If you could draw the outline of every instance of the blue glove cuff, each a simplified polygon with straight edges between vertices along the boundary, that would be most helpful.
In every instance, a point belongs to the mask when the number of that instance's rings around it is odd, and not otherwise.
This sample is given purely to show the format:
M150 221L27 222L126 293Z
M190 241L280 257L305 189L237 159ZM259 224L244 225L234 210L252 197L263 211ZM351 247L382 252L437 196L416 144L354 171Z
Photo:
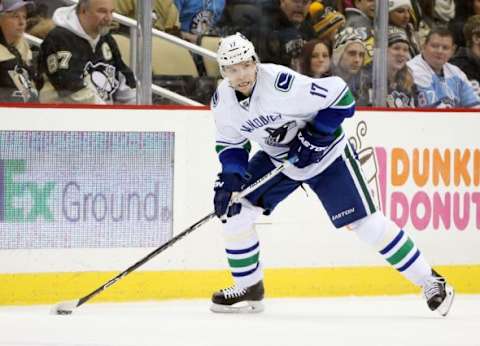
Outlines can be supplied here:
M214 191L222 190L230 192L236 192L241 191L246 179L240 175L236 173L218 173L218 179L215 185Z

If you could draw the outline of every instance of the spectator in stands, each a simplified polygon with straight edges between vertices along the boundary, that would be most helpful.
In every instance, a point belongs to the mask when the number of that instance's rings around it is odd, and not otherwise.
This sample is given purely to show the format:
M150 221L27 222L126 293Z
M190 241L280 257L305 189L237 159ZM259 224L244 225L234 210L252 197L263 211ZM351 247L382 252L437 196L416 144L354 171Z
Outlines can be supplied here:
M389 25L404 30L409 40L410 56L413 57L420 53L420 48L414 27L412 23L411 14L410 14L413 10L410 0L389 0Z
M273 20L268 34L264 38L263 44L256 45L261 58L264 57L265 62L277 63L286 66L288 66L296 70L300 70L300 58L301 50L305 41L312 39L314 35L313 29L308 18L308 10L312 0L280 0L280 4L279 8L272 16Z
M374 38L374 24L373 22L375 14L375 0L354 0L353 3L354 7L350 7L345 9L346 22L345 26L355 28L358 34L360 34L364 43L367 52L366 52L364 64L367 65L372 62L375 43Z
M420 47L422 47L425 41L425 38L428 34L433 26L433 18L434 0L411 0L412 8L411 16L413 25L418 39Z
M328 40L323 40L315 39L307 42L302 48L301 63L301 67L300 72L305 75L316 78L321 78L331 76L331 62L333 50L331 42Z
M449 24L450 29L454 35L455 43L457 47L466 47L466 42L463 29L465 24L470 16L476 15L480 15L480 0L457 0L455 10L455 16L453 20Z
M63 0L35 0L35 6L37 10L41 11L43 16L46 17L52 17L54 12L60 7L62 7L66 6L66 2Z
M43 40L47 35L49 31L53 29L55 25L51 17L53 13L52 10L66 5L62 2L64 1L56 0L49 1L43 0L37 0L35 3L35 10L30 13L27 22L27 33L28 33Z
M28 44L23 37L26 28L27 12L27 7L32 6L32 1L12 0L3 0L0 6L0 102L36 102L38 98L38 93L35 84L35 74L32 67L32 53Z
M153 14L155 17L153 23L153 27L159 30L178 35L180 30L179 13L176 6L172 0L155 0L153 3ZM137 19L136 11L137 5L137 0L114 0L115 12L116 12L122 15Z
M358 30L348 27L338 33L332 57L333 67L333 75L339 76L345 80L348 86L355 97L356 104L360 106L372 106L372 83L371 64L364 67L363 63L365 58L366 50L365 44L361 35L356 31Z
M375 14L375 0L354 0L353 3L354 7L349 7L345 9L346 23L346 27L361 28L365 28L369 31L373 31L373 21Z
M225 0L212 0L208 1L200 0L175 0L175 4L179 12L181 28L181 33L183 38L193 43L197 43L201 35L213 35L217 34L216 26L222 15L225 5Z
M420 46L424 45L426 37L432 29L445 26L453 19L455 12L455 0L412 0L413 12L415 15L415 27L419 40ZM466 0L459 0L463 3Z
M230 0L226 2L226 6L220 20L217 24L219 30L220 36L226 36L240 32L251 37L253 37L249 33L255 29L258 30L267 28L272 14L278 7L278 0Z
M434 0L433 16L434 22L435 20L436 25L444 26L448 24L454 17L455 13L455 0ZM460 0L463 2L466 0Z
M335 7L326 6L321 2L317 1L313 1L309 8L309 13L310 19L314 32L315 38L323 40L329 40L333 46L336 34L344 27L345 23L345 18L343 14L333 8Z
M414 80L418 90L418 103L420 107L441 108L464 107L479 107L480 101L473 88L466 76L457 66L448 63L455 49L453 39L453 34L446 28L438 27L433 29L427 37L421 53L407 63L413 72Z
M455 56L449 62L459 67L464 72L471 83L478 96L480 96L480 15L474 15L468 19L464 27L464 39L466 43L466 47L461 47Z
M116 103L135 103L136 99L135 80L133 73L123 61L117 45L113 38L109 33L114 5L112 0L79 0L77 5L58 8L53 17L56 27L50 32L42 43L39 55L39 67L45 78L45 84L40 93L40 101L45 102L61 102L107 104Z
M394 108L398 108L415 107L416 103L416 88L414 82L413 76L407 65L407 61L410 60L410 42L404 30L403 29L391 26L389 27L388 38L387 64L388 68L388 93L386 101L387 107Z
M271 9L271 12L267 13L263 16L263 20L258 23L253 23L239 31L254 42L258 54L261 61L267 63L274 63L290 67L298 71L300 68L300 55L304 42L314 38L314 32L310 22L307 18L309 7L312 0L280 0L279 6ZM231 29L223 28L225 33L231 33Z

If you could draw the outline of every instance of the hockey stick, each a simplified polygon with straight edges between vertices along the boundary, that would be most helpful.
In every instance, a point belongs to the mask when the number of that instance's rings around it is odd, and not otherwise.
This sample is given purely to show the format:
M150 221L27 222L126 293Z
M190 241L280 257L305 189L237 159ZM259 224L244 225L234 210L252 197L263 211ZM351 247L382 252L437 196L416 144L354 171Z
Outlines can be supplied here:
M79 299L61 302L55 305L51 310L51 314L58 315L70 315L74 310L88 301L132 272L136 269L150 260L171 246L184 237L200 227L211 219L215 217L215 213L212 212L156 249L122 272L104 284L85 296ZM270 180L296 161L295 157L280 165L250 185L233 197L233 203L238 201Z

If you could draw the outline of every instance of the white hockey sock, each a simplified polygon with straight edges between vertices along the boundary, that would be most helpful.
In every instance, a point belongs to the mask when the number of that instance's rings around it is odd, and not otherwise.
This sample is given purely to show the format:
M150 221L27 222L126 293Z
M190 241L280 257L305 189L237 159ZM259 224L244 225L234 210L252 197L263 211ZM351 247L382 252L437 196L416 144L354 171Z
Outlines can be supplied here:
M382 249L379 252L389 263L409 280L420 287L424 282L426 277L431 275L432 271L430 266L421 252L416 246L413 240L402 230L397 229L397 233L393 239Z
M260 246L258 237L254 226L254 222L257 216L261 213L261 209L250 205L242 203L242 209L241 213L233 217L229 218L227 222L224 226L224 232L226 251L228 261L233 278L237 286L243 288L251 286L263 279L263 272L260 261Z
M237 246L233 249L231 245L226 249L227 257L231 272L237 286L243 288L254 285L254 284L263 279L263 272L261 266L259 257L260 255L260 246L257 238L251 246Z
M405 231L400 229L391 221L382 214L378 212L369 216L354 229L361 240L362 240L374 247L386 261L396 269L410 281L419 286L423 285L425 278L431 276L431 267L427 262L420 250L416 246L413 240Z

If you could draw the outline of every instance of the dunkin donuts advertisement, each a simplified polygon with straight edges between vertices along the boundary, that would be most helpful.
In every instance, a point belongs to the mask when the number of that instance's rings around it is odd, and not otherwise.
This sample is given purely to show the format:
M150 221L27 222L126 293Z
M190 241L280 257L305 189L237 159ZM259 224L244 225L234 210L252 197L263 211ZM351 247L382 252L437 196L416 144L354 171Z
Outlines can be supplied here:
M475 120L478 124L472 128L472 115L459 113L446 116L420 115L412 114L402 117L385 114L383 119L377 115L373 118L368 116L349 127L350 143L357 153L361 162L362 169L368 181L370 190L381 211L402 227L421 232L461 232L476 233L480 242L480 138L474 132L473 128L480 128L480 115ZM466 120L470 121L470 127L461 126Z

